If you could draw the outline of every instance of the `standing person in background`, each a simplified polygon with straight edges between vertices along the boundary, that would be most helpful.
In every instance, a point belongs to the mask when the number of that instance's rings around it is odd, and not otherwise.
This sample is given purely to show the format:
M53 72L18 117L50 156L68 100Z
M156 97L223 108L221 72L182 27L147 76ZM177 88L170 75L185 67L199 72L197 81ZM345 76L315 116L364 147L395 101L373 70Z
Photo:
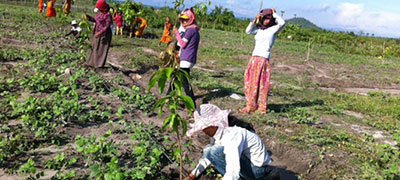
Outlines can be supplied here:
M246 29L246 34L255 34L255 47L252 54L252 57L249 62L246 69L244 81L246 101L246 107L238 111L245 113L251 113L256 111L262 113L267 113L268 94L270 89L270 70L271 70L269 61L270 57L270 51L273 46L278 34L283 28L286 22L277 14L275 9L264 9L258 14L254 20L250 23ZM259 25L255 23L259 21Z
M171 34L172 24L170 22L170 18L168 17L166 17L166 23L164 25L164 31L161 39L158 45L160 48L162 42L168 45L168 44L171 40Z
M184 10L179 16L179 19L181 24L185 30L184 36L182 37L178 29L174 27L173 31L180 46L181 46L180 55L180 69L187 72L190 76L190 69L193 68L197 61L197 57L200 40L200 34L199 32L200 28L197 24L195 15L192 8ZM185 79L183 83L184 89L187 96L191 97L196 107L195 97L192 89L187 79ZM171 86L169 91L171 91Z
M42 13L43 11L43 0L39 0L39 13Z
M111 42L112 38L112 34L110 26L112 23L112 16L110 12L109 13L110 8L108 4L103 0L97 0L96 7L98 10L96 17L94 18L86 14L89 21L95 22L94 35L91 43L92 45L92 49L88 61L84 64L97 68L104 67L107 57Z
M54 8L56 0L49 0L48 5L47 3L47 8L46 17L56 17L56 9Z
M114 18L114 19L116 23L116 35L121 34L119 35L123 35L123 24L121 11L120 13L118 10Z
M110 12L112 16L112 20L114 20L116 13L117 9L115 9L112 7L111 6L109 12ZM116 26L113 22L110 26L112 33L112 35L116 35Z
M65 0L64 8L64 12L65 16L69 16L70 12L70 11L72 0Z
M143 34L144 29L148 26L147 22L144 18L140 17L139 17L135 19L134 20L133 24L135 24L131 27L131 31L130 35L131 39L133 36L133 34L134 32L137 37L141 37ZM140 25L137 31L136 32L135 28L139 23Z

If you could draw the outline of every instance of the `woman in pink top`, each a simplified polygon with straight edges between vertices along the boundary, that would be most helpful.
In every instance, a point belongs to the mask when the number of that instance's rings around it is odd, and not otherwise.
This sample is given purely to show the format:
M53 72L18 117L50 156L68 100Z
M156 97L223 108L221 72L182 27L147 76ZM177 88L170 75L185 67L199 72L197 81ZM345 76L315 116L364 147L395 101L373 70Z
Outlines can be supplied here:
M182 25L185 30L184 36L181 36L177 28L174 28L173 31L180 46L181 46L180 55L180 69L187 72L190 77L190 69L196 64L199 44L200 42L200 34L199 32L200 28L197 24L195 15L192 8L190 9L186 9L179 15L179 19ZM186 94L192 99L196 106L195 96L194 95L193 90L188 80L189 79L185 79L183 83L184 89ZM167 94L171 91L171 87L170 87Z

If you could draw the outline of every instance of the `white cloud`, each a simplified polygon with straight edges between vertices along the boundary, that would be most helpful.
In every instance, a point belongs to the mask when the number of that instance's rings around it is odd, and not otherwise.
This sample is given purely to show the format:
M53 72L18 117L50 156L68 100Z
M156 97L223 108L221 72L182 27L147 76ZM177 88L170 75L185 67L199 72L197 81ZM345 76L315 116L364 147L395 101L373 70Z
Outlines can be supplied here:
M228 6L232 6L236 4L236 1L234 0L227 0L226 3Z
M320 5L316 6L309 6L305 8L305 11L310 12L326 12L331 8L329 4L327 3L321 3Z
M255 9L254 7L258 7L260 6L259 3L261 2L257 2L253 0L226 0L223 4L222 1L217 1L219 2L218 4L222 5L232 11L233 11L236 17L247 17L251 16L251 17L256 15L258 11L258 8ZM216 5L218 3L216 3L212 5Z
M357 26L359 21L363 14L364 9L364 5L362 4L343 3L339 5L338 10L339 12L336 19L340 24L348 26Z
M392 13L387 12L373 11L368 11L364 9L364 4L342 3L338 7L336 19L336 23L340 24L341 26L355 30L359 30L370 33L373 33L377 35L390 36L400 36L400 15Z

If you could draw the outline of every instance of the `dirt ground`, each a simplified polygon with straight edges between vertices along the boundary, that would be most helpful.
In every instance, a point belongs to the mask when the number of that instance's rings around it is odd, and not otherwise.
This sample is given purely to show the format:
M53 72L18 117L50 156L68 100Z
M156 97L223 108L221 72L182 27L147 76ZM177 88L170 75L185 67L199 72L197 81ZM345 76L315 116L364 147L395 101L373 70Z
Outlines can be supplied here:
M367 80L354 71L353 67L315 61L311 61L307 63L295 64L285 61L287 59L293 59L293 57L278 54L276 59L272 63L272 72L293 75L304 75L314 83L319 83L323 90L355 93L365 95L370 91L383 91L395 95L400 94L400 82L386 81L393 83L388 83L377 80ZM275 137L270 137L263 135L261 136L272 156L273 161L271 166L279 168L281 175L281 179L288 180L297 179L297 176L305 172L310 169L310 164L318 160L318 155L312 154L283 142L277 141ZM130 60L125 57L136 55L126 50L111 50L109 54L108 62L105 69L96 70L97 73L110 80L118 76L123 75L124 79L124 86L129 87L133 85L146 89L151 75L157 70L156 66L145 67L132 69L125 68L124 64ZM100 136L111 128L115 130L120 127L103 123L101 124L96 124L74 125L66 128L62 133L68 134L74 137L77 133L86 136L93 134ZM209 138L204 135L200 135L192 139L194 145L188 149L184 149L184 154L188 154L193 162L197 162L202 155L202 147L209 143ZM162 120L158 116L153 113L148 114L138 113L124 116L129 121L133 121L149 123L153 123L157 126L162 126ZM10 38L6 37L0 37L0 43L17 48L29 48L34 49L38 47L36 44ZM386 132L376 131L368 127L353 125L349 125L353 130L361 134L365 132L372 132L375 137L384 141L393 143L386 136ZM76 144L68 143L61 149L50 147L37 149L29 153L36 153L45 152L49 155L41 158L50 157L57 153L66 152L70 149L75 148ZM114 110L118 108L121 101L113 96L91 94L88 92L84 92L83 96L95 96L101 99ZM244 101L232 101L229 96L231 92L221 92L219 97L226 101L223 107L229 107L235 111L244 105ZM220 69L212 69L206 64L199 63L195 68L205 73L209 73L218 74L224 72L238 71L234 68ZM163 173L168 174L170 179L176 179L178 174L176 166L171 165L164 168ZM133 144L127 135L121 134L113 134L112 137L117 143L124 141L127 145ZM308 179L315 179L319 174L319 168L328 168L330 167L317 167L312 169L310 173L304 178ZM0 69L10 69L22 61L5 62L2 60ZM0 179L20 179L20 176L5 173L0 167ZM143 51L150 56L157 56L158 52L146 47L142 47ZM348 124L335 122L328 118L323 118L326 122L338 126L349 126ZM274 127L268 126L263 127L256 127L256 132L263 132L268 131ZM351 112L346 113L357 118L362 118L364 115ZM46 178L50 178L56 171L46 170ZM212 92L200 90L194 93L199 96ZM198 105L209 101L203 98L198 98L196 103ZM246 61L251 57L247 55L241 55L236 57ZM330 159L332 163L340 163L340 157L335 157ZM158 97L162 97L155 88L150 91ZM206 175L200 179L214 179L214 175ZM234 112L238 117L243 118L247 116ZM371 67L365 66L358 69L361 70ZM173 139L173 133L166 133ZM272 83L278 86L283 85L276 82ZM189 172L192 167L185 167ZM293 130L287 129L288 134ZM389 71L397 71L394 69L389 69ZM391 81L391 76L386 78ZM184 114L188 119L192 118ZM189 141L185 137L184 141Z

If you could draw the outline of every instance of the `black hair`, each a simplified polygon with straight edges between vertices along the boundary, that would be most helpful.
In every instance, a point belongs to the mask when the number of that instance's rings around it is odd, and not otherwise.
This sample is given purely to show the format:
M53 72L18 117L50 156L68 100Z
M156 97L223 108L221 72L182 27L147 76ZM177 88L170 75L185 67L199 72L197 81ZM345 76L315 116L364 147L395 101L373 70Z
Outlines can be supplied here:
M230 127L236 126L244 128L252 132L255 132L255 130L251 124L243 121L239 119L234 116L229 115L228 118L228 123Z
M263 24L265 20L266 19L270 19L269 23L265 26L267 26L267 28L271 27L275 25L277 25L276 18L272 17L272 15L268 18L265 16L264 16L260 19L260 23Z

